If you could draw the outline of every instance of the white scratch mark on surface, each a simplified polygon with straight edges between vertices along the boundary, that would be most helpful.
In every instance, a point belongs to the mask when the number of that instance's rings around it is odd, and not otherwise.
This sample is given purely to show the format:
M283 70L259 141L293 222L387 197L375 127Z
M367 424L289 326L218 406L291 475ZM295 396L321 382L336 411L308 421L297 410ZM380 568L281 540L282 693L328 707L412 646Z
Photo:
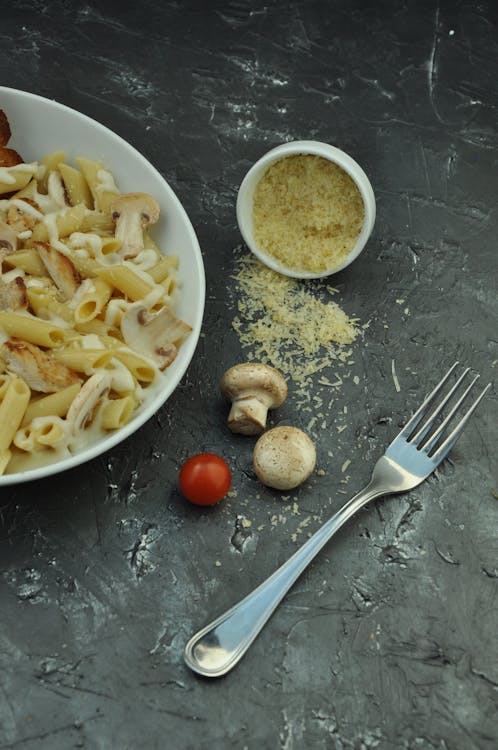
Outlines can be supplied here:
M432 197L432 191L427 161L425 150L422 143L420 141L420 146L422 157L422 161L427 187L429 197Z
M387 98L392 102L395 98L395 94L387 90L379 83L378 79L374 79L361 76L359 76L360 80L364 81L364 82L369 84L376 89L383 96Z
M435 88L437 83L438 71L438 61L437 57L438 49L439 23L440 7L439 9L439 2L436 7L433 40L430 54L427 66L427 70L429 97L432 109L438 121L443 124L444 123L437 109L435 99Z

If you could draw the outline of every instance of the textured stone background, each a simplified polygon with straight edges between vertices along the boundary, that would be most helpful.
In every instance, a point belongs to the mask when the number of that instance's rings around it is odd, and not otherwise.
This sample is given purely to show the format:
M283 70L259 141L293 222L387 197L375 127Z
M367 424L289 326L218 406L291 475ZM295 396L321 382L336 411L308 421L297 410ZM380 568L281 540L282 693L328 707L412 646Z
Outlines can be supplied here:
M498 77L498 13L495 2L268 2L165 2L115 3L21 0L1 6L0 83L53 98L101 121L139 149L166 177L189 213L203 250L208 288L204 333L185 379L161 411L130 439L88 465L43 481L4 489L0 496L0 748L64 750L68 748L205 750L213 748L494 750L498 743L498 681L497 400L495 387L441 471L413 493L375 503L347 525L293 589L237 669L221 681L207 682L192 675L182 662L187 637L267 576L324 519L367 482L372 464L422 396L456 358L471 365L487 380L495 380L498 357L497 307ZM297 138L317 138L351 152L370 176L378 201L378 218L372 239L360 259L330 282L343 309L369 325L353 348L354 365L323 372L333 382L342 371L343 385L330 389L313 379L310 392L327 401L326 426L311 425L323 473L286 498L259 485L251 472L252 440L232 437L224 427L226 409L216 387L224 368L247 356L231 326L238 295L231 276L244 252L235 219L236 190L249 165L270 147ZM206 512L186 506L175 487L178 468L187 456L204 448L225 456L234 471L234 496ZM271 420L307 427L312 420L291 386L291 398ZM402 389L397 393L391 371L393 362Z

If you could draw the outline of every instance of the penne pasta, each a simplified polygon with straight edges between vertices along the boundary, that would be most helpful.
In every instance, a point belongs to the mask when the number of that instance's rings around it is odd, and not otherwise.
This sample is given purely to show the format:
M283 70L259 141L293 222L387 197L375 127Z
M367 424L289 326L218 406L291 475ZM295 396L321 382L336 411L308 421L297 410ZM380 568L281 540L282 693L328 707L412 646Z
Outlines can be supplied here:
M55 393L50 394L32 401L27 408L21 423L23 425L30 423L34 418L52 416L63 417L66 415L70 405L81 388L81 383L75 383Z
M25 470L69 456L90 441L126 425L146 398L162 381L162 371L175 359L177 346L191 328L173 315L179 262L178 255L164 256L146 229L159 217L159 207L153 197L138 192L121 195L110 171L101 162L83 157L76 159L77 168L68 162L63 150L51 152L39 162L0 168L0 195L9 195L1 201L0 220L8 225L10 253L2 252L0 276L7 293L0 314L0 474Z
M54 321L54 317L72 325L74 324L74 313L68 305L59 301L52 290L44 287L29 287L26 291L29 303L34 313L39 317L49 321Z
M51 172L59 169L59 165L65 161L66 156L64 151L60 150L59 151L55 151L45 155L41 160L42 167L45 167L43 174L38 181L38 187L42 193L46 193L48 185L48 177Z
M18 448L26 452L32 453L37 449L35 443L35 435L31 425L27 425L17 430L13 438L13 444Z
M129 395L122 398L114 399L110 400L106 399L101 410L101 423L103 428L107 430L115 430L120 428L128 422L136 405L136 400Z
M43 221L39 222L34 228L30 242L31 244L36 241L48 241L53 244L60 238L68 237L71 233L80 231L87 208L83 203L60 210L60 212L46 215Z
M8 193L16 192L24 188L31 180L38 170L38 165L35 161L31 163L23 163L8 167L0 167L0 195Z
M100 268L98 272L99 277L127 296L131 300L136 301L140 300L147 296L154 288L153 284L148 282L126 265L121 264L119 265Z
M101 278L95 278L92 284L92 289L88 292L80 297L74 311L74 319L77 324L88 322L99 315L102 311L110 298L112 293L112 286Z
M18 199L26 198L30 198L31 200L35 199L37 192L37 188L38 184L36 179L31 179L29 183L25 187L20 190L16 192L14 197Z
M20 425L29 402L31 393L30 389L22 379L16 376L12 376L3 396L0 405L0 453L7 451Z
M95 278L99 273L102 267L97 261L91 258L81 256L75 253L71 254L71 260L76 269L83 277L90 278Z
M36 277L43 277L47 275L47 271L37 251L28 249L24 250L19 250L6 256L4 259L5 264L10 267L19 268L29 274Z
M155 266L148 270L147 272L155 283L160 283L166 279L170 275L172 271L176 271L178 269L179 261L178 256L174 255L162 257Z
M0 475L4 474L7 467L10 462L12 455L11 451L8 449L0 452Z
M60 349L53 352L53 357L74 371L88 375L93 374L97 369L105 367L114 355L105 349L66 348Z
M39 417L32 421L32 428L35 447L48 448L56 449L68 442L68 429L67 422L65 422L59 417L51 416Z
M63 162L58 164L58 168L61 174L68 197L72 206L83 204L89 209L93 209L93 199L87 183L83 175L80 171L69 165Z
M76 160L84 176L94 200L95 206L98 210L106 212L114 198L119 195L119 191L115 184L111 173L99 162L77 156Z
M148 383L152 382L156 376L157 370L152 363L145 358L128 349L120 348L113 351L113 357L117 359L124 364L137 381Z
M65 329L58 327L47 321L38 318L29 314L19 314L8 312L0 312L0 328L10 337L18 338L43 347L52 348L62 344L66 337Z
M99 233L106 232L113 233L114 227L110 214L106 214L96 210L87 212L83 218L80 230L82 232L94 231Z
M78 333L88 334L89 335L94 334L98 336L103 344L108 347L116 346L121 344L122 338L121 333L118 328L108 325L102 320L96 318L83 323L75 323L75 328Z
M177 287L177 279L175 273L170 273L167 277L160 282L161 286L164 288L166 296L171 297L174 293Z

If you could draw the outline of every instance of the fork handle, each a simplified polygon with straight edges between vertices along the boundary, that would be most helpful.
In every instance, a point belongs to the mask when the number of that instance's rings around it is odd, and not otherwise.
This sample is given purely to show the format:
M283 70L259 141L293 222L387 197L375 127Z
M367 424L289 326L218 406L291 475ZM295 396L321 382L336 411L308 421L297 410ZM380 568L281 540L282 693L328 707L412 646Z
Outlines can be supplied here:
M238 603L194 635L186 645L184 656L187 665L194 671L206 677L216 677L224 675L234 667L245 653L289 589L322 548L350 517L372 499L387 493L385 485L381 486L374 476L367 486L350 500L314 533L312 537L305 543L280 567L267 579Z

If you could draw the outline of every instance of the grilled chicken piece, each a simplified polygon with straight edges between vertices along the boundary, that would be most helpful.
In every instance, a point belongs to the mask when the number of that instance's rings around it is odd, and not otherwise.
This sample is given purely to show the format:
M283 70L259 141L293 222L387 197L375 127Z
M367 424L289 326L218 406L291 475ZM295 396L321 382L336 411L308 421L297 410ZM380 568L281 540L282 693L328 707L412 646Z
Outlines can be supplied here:
M50 355L31 343L15 338L11 338L0 347L0 354L9 369L23 379L31 389L45 393L54 393L79 381L77 374L65 365L53 359Z
M0 109L0 148L6 146L11 136L11 131L9 123L4 111Z
M7 215L7 223L18 235L27 230L32 231L35 225L39 220L42 215L39 204L31 198L23 197L17 204L9 207ZM40 216L35 215L29 211L29 206L39 212L40 212ZM21 202L26 204L26 211L20 206Z
M9 123L4 111L0 109L0 167L10 167L24 162L22 158L15 150L6 147L7 144L11 136L11 131Z
M8 283L6 283L0 278L0 310L9 312L21 309L26 309L28 305L28 301L26 293L26 287L23 278L19 276Z
M8 148L0 148L0 167L12 167L17 165L23 163L23 159L15 150Z
M33 245L38 252L49 274L58 288L67 299L71 299L81 283L82 279L71 260L54 248L49 243L43 242L34 242Z

